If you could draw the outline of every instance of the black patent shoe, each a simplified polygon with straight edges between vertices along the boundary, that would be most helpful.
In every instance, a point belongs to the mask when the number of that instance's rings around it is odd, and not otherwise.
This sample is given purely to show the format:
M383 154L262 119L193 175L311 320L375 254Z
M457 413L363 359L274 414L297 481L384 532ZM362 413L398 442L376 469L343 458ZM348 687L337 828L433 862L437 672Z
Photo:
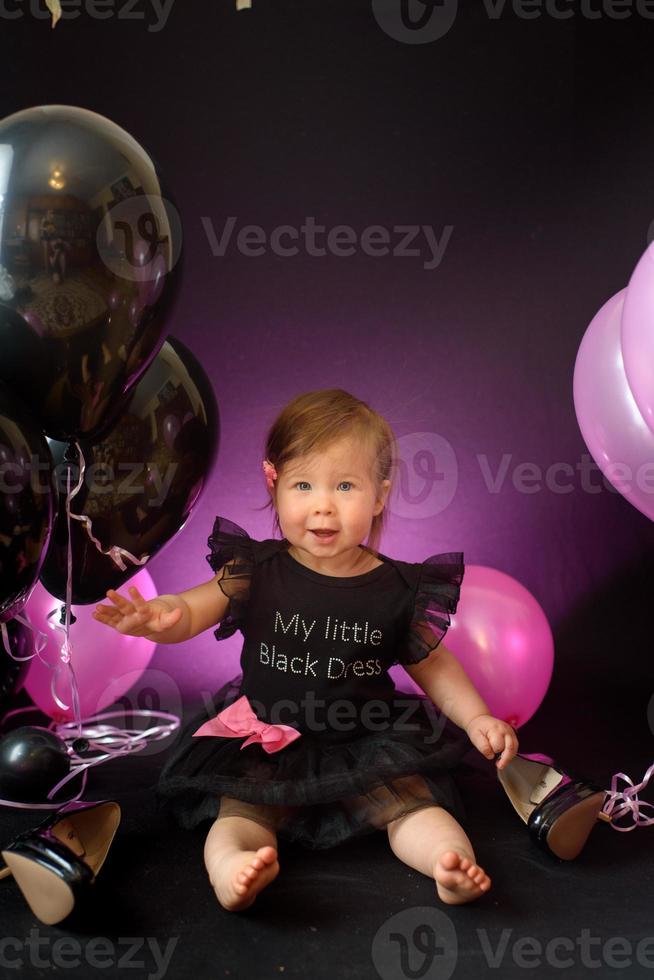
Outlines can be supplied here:
M98 801L92 802L72 801L65 804L36 828L21 834L1 851L2 858L8 866L0 871L0 878L12 875L35 916L44 924L51 925L58 923L72 911L76 901L94 882L105 860L121 819L121 809L116 801Z
M504 769L497 770L498 777L514 808L525 823L533 840L550 854L564 860L574 859L581 852L598 818L610 822L611 818L602 812L607 792L591 782L567 772L548 756L541 754L526 755L518 753Z

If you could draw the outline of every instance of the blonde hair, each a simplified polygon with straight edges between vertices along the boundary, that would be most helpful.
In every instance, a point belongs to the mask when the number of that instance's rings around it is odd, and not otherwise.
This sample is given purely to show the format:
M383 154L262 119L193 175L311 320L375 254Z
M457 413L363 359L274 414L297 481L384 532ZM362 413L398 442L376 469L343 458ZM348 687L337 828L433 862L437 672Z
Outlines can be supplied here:
M382 497L382 480L391 480L390 493L397 454L396 440L392 428L384 418L365 403L342 389L331 388L304 393L294 398L280 413L270 427L265 442L263 457L275 466L278 471L295 459L312 453L325 451L335 442L345 438L351 438L367 446L372 457L372 477L377 496ZM371 529L364 547L376 555L386 522L386 506L379 514L373 517ZM282 532L273 498L271 495L266 505L274 512L273 527L281 536Z

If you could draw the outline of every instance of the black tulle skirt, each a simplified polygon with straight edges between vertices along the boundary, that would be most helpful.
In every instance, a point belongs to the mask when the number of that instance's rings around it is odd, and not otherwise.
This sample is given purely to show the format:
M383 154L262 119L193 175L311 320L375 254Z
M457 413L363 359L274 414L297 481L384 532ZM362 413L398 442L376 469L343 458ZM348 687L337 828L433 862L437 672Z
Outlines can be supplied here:
M268 754L257 742L240 749L245 739L192 735L203 723L241 696L241 674L227 682L213 697L213 705L202 709L185 725L160 774L156 792L159 807L170 811L180 825L188 830L205 821L231 812L246 815L275 830L279 838L313 849L327 848L386 827L392 820L426 806L440 805L460 821L465 820L465 807L451 773L471 747L466 733L440 716L427 698L402 692L389 704L390 718L383 731L358 730L347 736L306 733L277 752Z

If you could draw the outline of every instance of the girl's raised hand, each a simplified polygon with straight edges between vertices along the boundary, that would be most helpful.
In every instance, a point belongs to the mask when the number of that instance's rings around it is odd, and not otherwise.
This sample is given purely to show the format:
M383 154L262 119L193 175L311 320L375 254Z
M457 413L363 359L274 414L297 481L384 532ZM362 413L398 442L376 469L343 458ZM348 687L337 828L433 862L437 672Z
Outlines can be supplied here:
M177 623L182 615L182 608L171 609L165 601L160 599L145 600L135 586L130 586L131 601L111 588L105 593L114 605L98 605L93 613L95 619L112 627L120 633L135 636L144 636L165 630Z

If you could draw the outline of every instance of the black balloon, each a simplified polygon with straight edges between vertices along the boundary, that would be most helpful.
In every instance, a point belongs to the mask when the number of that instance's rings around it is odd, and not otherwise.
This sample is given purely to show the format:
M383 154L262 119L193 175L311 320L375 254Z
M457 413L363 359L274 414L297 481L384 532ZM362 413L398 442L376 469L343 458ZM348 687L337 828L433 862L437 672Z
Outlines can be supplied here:
M165 195L153 160L128 133L105 117L75 106L37 106L0 120L0 344L0 378L19 395L29 388L31 408L43 431L54 439L93 438L109 427L163 342L165 314L173 296L177 276L175 266L181 250L181 226L169 193Z
M45 438L32 417L15 397L0 385L0 621L9 620L23 608L38 577L45 558L55 517L56 492L52 458Z
M0 797L19 802L47 802L47 794L70 770L70 761L65 742L49 730L37 727L23 726L8 733L0 739Z
M180 341L170 336L138 385L127 408L102 440L94 443L80 441L86 468L82 487L71 503L71 513L89 517L92 522L91 532L105 552L114 544L138 558L156 554L183 526L199 497L216 457L219 441L219 417L213 389L201 365ZM72 603L86 604L103 599L108 588L116 589L142 567L125 558L126 569L120 570L111 557L99 552L81 522L71 519L72 575ZM50 441L59 495L58 516L40 580L50 594L65 602L67 574L66 485L65 442ZM74 488L79 478L79 466L73 464L71 484Z
M34 652L34 634L30 629L17 620L11 620L5 624L8 636L9 648L13 657L7 653L1 635L0 639L0 712L8 710L10 703L15 696L22 689L29 666L29 660L25 659L31 656ZM24 658L16 661L14 657Z

